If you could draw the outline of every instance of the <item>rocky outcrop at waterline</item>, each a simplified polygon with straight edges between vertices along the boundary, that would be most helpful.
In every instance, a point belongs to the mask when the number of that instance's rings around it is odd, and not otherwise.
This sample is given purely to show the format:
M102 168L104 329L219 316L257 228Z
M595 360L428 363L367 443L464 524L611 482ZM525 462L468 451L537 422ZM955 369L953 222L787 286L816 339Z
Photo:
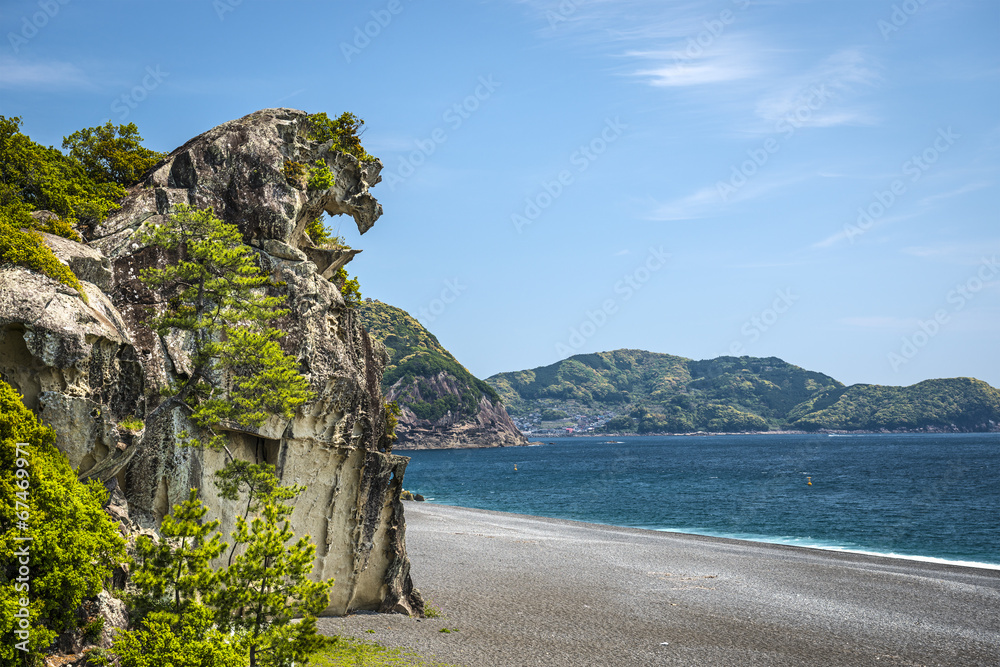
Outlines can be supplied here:
M26 404L59 432L59 444L82 475L115 484L124 492L133 521L152 527L196 486L227 535L235 525L236 505L218 497L211 480L224 463L221 453L177 446L178 434L194 428L178 409L136 431L122 425L144 420L160 401L160 390L189 372L191 350L183 336L159 335L147 325L147 309L159 299L139 281L141 269L164 265L162 253L139 242L136 230L167 218L178 204L213 208L220 218L239 227L245 242L257 250L261 266L275 278L274 294L285 294L290 313L277 322L285 351L296 355L315 397L289 420L274 418L258 430L229 430L228 447L237 457L274 464L283 483L307 485L291 516L294 532L311 536L317 547L314 577L336 579L326 614L340 614L359 609L413 613L422 607L410 580L400 491L407 460L390 452L380 383L387 358L384 346L371 338L328 276L353 257L353 251L315 247L305 227L323 213L351 216L362 234L377 221L382 208L367 189L380 181L380 161L361 161L328 142L315 141L306 112L270 108L218 126L173 151L136 184L108 219L83 231L85 243L45 237L57 255L77 273L90 302L82 301L76 291L40 274L15 266L0 266L0 376L24 395ZM302 165L328 167L334 183L319 190L302 174Z
M366 299L358 308L358 313L373 336L385 344L389 356L382 385L388 399L397 403L401 411L397 428L399 449L458 448L526 445L527 441L512 421L495 390L485 382L475 377L418 321L402 309L371 299Z

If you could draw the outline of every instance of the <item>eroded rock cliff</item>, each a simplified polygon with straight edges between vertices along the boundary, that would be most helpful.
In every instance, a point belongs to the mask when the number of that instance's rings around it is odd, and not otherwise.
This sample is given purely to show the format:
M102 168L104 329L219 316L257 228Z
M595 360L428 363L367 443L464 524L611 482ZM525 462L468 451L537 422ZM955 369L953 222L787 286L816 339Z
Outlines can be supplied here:
M136 434L120 425L128 417L145 420L160 401L160 389L184 377L190 369L190 350L183 337L157 335L147 324L150 310L161 300L138 280L142 268L164 265L170 258L136 240L139 227L164 220L178 204L213 208L220 218L239 227L246 243L257 249L261 266L275 278L274 294L285 294L290 313L277 322L285 351L296 355L316 397L289 420L273 419L258 430L229 432L229 450L243 459L273 463L284 483L307 485L291 519L296 534L309 534L318 547L314 577L336 577L327 614L366 609L412 613L423 605L410 580L400 492L407 459L390 453L380 384L387 357L383 344L371 339L328 276L353 257L353 251L316 248L304 229L322 213L351 215L362 234L374 224L382 209L367 189L380 181L381 162L360 160L316 138L308 114L295 110L270 108L218 126L177 148L130 190L121 207L100 224L84 231L86 245L55 237L45 239L83 282L89 305L72 290L40 274L14 267L0 267L0 375L25 395L26 403L57 429L60 445L83 475L98 478L124 490L133 520L152 527L196 486L229 535L238 508L217 496L212 474L225 463L222 453L176 446L178 433L193 429L181 410L164 413ZM333 177L333 186L319 189L307 178L308 170L326 165Z

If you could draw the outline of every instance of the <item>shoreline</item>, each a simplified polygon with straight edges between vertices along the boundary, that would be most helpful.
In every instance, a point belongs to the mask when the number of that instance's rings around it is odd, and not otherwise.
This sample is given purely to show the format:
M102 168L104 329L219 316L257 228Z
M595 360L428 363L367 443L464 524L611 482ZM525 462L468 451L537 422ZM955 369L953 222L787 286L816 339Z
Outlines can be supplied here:
M323 634L345 634L415 651L423 656L461 665L800 665L807 662L826 665L1000 664L1000 625L995 612L1000 604L1000 570L726 538L612 526L423 503L406 503L407 541L414 584L445 617L420 619L367 613L319 620Z
M780 541L776 538L759 537L755 538L692 532L683 529L661 528L654 528L642 526L630 526L539 515L527 515L480 508L453 505L436 502L434 498L426 498L421 501L412 501L434 506L473 510L478 512L527 517L536 520L545 520L564 521L592 526L640 530L688 537L709 538L738 543L750 543L811 550L827 553L841 553L916 562L923 562L943 565L1000 571L1000 563L992 563L981 561L960 560L931 556L876 551L859 547L827 546L812 544L798 544Z
M526 439L526 443L513 445L491 444L482 445L474 444L464 444L462 446L446 447L413 446L406 444L394 446L393 453L412 451L451 450L508 448L547 445L552 438L603 438L690 437L742 436L752 435L773 436L805 435L839 437L861 435L980 435L1000 434L1000 429L986 431L942 431L908 430L879 431L863 430L822 430L812 431L790 430L751 431L743 432L708 432L704 431L675 433L558 433L539 435L532 433L522 433Z
M958 560L939 557L876 551L860 548L815 545L809 544L794 544L766 538L733 537L721 535L711 535L704 533L694 533L683 530L648 528L638 528L644 530L697 537L709 537L736 542L746 542L778 546L785 546L800 549L814 550L826 553L844 553L906 561L923 562L943 565L1000 571L1000 563L992 563L980 561ZM615 524L594 524L613 526Z

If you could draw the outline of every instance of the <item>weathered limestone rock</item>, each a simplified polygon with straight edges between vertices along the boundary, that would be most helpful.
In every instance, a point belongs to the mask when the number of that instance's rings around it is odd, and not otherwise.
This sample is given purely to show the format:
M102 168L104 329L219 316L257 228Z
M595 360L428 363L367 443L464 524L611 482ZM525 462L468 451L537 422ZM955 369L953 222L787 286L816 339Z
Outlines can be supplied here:
M158 222L176 203L213 207L217 215L239 227L247 243L259 250L261 264L281 285L272 292L285 295L289 314L274 324L286 333L281 346L296 356L317 397L289 421L274 419L255 432L231 432L229 447L238 457L275 464L283 482L307 485L291 518L296 534L310 534L318 546L314 577L336 577L327 613L340 614L352 609L419 611L419 598L412 594L399 495L406 460L384 452L384 415L380 381L385 362L384 348L371 340L346 306L338 289L321 274L307 253L315 250L304 228L323 212L351 215L362 233L372 226L382 210L367 189L379 181L380 162L364 163L311 139L307 114L280 108L258 112L208 131L176 150L128 195L122 208L91 232L91 244L104 250L113 263L115 277L114 300L121 310L141 356L146 360L146 384L158 388L189 372L190 347L182 339L162 339L146 328L144 311L151 295L136 279L143 268L166 261L155 249L138 247L133 234L144 222ZM234 529L238 506L218 498L212 476L225 462L221 453L176 447L177 433L194 428L178 410L168 419L146 426L142 448L126 471L125 486L132 514L147 524L155 523L194 486L201 488L206 503L222 522L223 535ZM289 165L314 166L318 160L326 164L336 179L329 190L308 190L301 179L289 178Z
M0 267L0 376L23 395L25 404L57 430L57 445L68 455L71 465L86 473L103 461L105 479L118 474L134 450L129 447L130 437L119 432L117 423L126 417L140 415L145 407L142 367L127 333L123 319L108 297L92 283L81 282L89 299L89 305L80 299L76 291L42 275L20 267ZM63 249L87 257L90 249L61 238Z
M316 397L289 420L273 419L256 431L230 431L228 447L238 458L274 464L284 483L307 485L290 520L297 535L309 534L318 546L314 577L336 577L326 614L341 614L357 609L414 613L423 605L410 580L400 493L407 459L388 452L383 398L380 383L387 356L384 347L369 336L328 277L357 252L315 249L304 228L322 213L351 215L363 234L382 212L367 188L380 181L381 162L364 162L311 139L307 113L271 108L219 126L177 148L125 196L120 208L96 227L83 230L87 245L46 237L57 254L78 273L90 300L88 307L73 290L39 274L15 267L0 267L0 375L25 395L26 403L59 431L59 444L83 473L119 486L128 502L128 520L150 530L197 486L227 538L243 508L219 498L212 480L225 461L222 453L176 446L179 433L196 430L179 408L134 434L117 426L127 416L146 420L161 400L159 391L190 374L191 343L182 335L160 336L147 325L159 299L138 280L143 267L163 266L170 258L156 248L144 247L136 230L164 220L178 203L213 208L219 217L238 226L246 242L258 251L260 264L280 283L270 291L287 296L288 314L275 324L286 333L280 344L297 357ZM319 161L326 164L336 180L329 190L309 189L296 164L307 170Z
M111 289L112 275L110 261L97 250L65 238L45 233L41 233L43 240L60 260L68 265L75 275L82 281L90 282L105 293Z
M380 181L381 162L360 163L353 156L331 149L330 143L311 142L308 116L305 112L289 109L267 109L223 124L193 139L174 151L141 183L132 189L117 211L87 235L112 261L139 248L130 235L145 221L155 222L179 202L199 207L211 206L221 218L238 225L247 242L270 239L295 247L304 243L305 226L324 211L332 215L345 214L353 217L361 234L370 229L383 210L367 189ZM290 178L288 167L294 164L308 171L318 160L325 162L335 177L334 186L328 190L308 190L303 178Z

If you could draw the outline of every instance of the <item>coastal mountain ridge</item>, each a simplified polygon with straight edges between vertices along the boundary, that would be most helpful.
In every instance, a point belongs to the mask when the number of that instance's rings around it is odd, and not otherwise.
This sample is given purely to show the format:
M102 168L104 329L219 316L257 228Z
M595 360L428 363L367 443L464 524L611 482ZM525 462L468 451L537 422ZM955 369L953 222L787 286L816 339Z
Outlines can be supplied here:
M389 358L382 381L382 389L388 401L396 401L401 410L396 431L396 449L502 446L522 445L528 442L514 424L493 387L476 377L457 361L451 353L441 345L437 338L404 310L372 299L366 299L355 309L371 336L384 344Z
M518 427L528 435L574 432L660 433L729 432L782 430L935 431L943 432L990 431L1000 429L1000 390L974 378L931 379L906 387L859 384L848 386L827 375L798 367L775 357L723 357L697 361L682 357L640 350L622 350L576 355L556 363L528 370L500 373L486 379L498 392Z

